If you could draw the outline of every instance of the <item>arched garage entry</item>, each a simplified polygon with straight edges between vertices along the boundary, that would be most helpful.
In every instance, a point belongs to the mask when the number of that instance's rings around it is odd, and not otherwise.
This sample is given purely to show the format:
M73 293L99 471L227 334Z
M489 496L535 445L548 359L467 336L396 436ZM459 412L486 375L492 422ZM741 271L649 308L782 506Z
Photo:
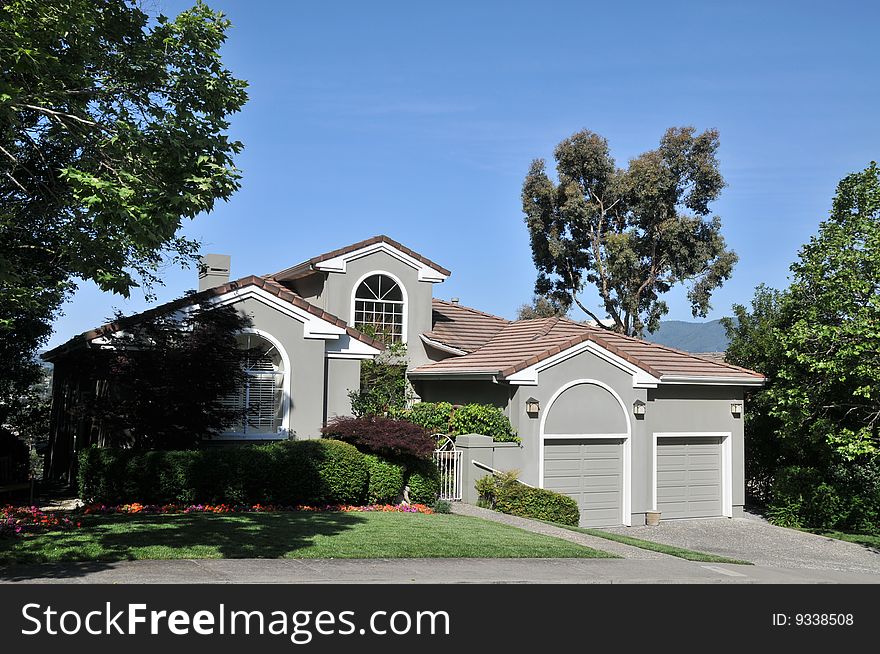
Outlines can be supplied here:
M623 400L609 385L595 379L581 379L569 382L556 391L549 401L541 420L540 431L540 486L571 496L577 501L581 512L581 526L605 526L630 524L630 455L631 423Z

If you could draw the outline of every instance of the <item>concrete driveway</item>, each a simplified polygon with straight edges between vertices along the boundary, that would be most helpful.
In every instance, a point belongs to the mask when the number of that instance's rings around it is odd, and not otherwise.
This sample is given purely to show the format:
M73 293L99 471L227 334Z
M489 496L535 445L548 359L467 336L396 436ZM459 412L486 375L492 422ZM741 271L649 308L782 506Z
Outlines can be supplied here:
M663 520L660 525L653 527L644 526L609 528L604 530L657 542L749 561L757 565L775 568L820 570L879 575L880 571L880 551L855 544L773 525L756 516L748 516L742 519Z

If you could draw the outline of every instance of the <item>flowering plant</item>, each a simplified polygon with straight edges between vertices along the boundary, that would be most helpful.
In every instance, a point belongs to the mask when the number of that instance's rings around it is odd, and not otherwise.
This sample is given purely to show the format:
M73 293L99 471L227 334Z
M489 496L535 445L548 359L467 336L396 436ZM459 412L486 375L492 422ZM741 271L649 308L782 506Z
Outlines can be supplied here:
M176 504L155 505L149 504L130 503L122 505L91 504L82 508L81 512L86 515L103 514L140 514L215 513L219 514L234 513L260 513L297 511L320 512L388 512L433 514L434 510L423 504L377 504L361 506L332 504L316 506L289 506L254 504L194 504L190 505Z
M0 536L14 536L25 532L32 533L54 530L65 530L81 527L81 523L72 521L67 515L56 513L47 513L34 506L26 507L17 507L8 505L0 509Z

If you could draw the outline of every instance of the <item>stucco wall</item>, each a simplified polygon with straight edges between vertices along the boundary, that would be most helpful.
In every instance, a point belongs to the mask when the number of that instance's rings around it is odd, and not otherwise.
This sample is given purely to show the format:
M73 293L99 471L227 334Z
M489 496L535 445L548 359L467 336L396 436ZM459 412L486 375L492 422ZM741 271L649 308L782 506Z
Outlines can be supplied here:
M540 453L540 425L543 415L549 411L548 419L564 421L556 427L578 433L610 433L625 432L627 416L632 429L631 447L632 475L631 473L632 512L648 510L644 507L637 509L636 499L647 496L650 459L648 439L641 422L632 418L631 407L636 398L646 402L646 390L632 389L632 376L590 352L584 352L539 373L538 386L518 386L509 410L512 423L522 439L524 450L523 467L520 477L529 484L538 485L540 481L539 467ZM562 387L576 380L595 380L610 387L621 397L624 407L630 409L626 416L616 400L610 404L608 391L595 386L573 387L576 391L572 397L591 398L591 402L580 404L574 403L565 410L565 416L554 417L550 400ZM529 396L539 400L541 410L536 417L529 416L524 409ZM565 393L560 401L566 402Z
M306 339L303 335L303 323L256 299L249 298L235 304L237 308L251 317L254 329L268 333L278 341L286 352L291 368L285 372L285 379L289 381L290 405L290 422L291 436L298 438L316 437L320 435L324 414L324 361L325 341L318 339Z
M733 511L735 516L741 514L744 503L744 437L742 416L733 416L730 407L732 401L743 402L743 387L725 386L706 386L668 385L649 390L646 410L645 421L649 436L654 432L731 432L731 483Z
M351 415L351 403L348 395L349 391L358 391L360 384L360 360L342 359L327 358L326 363L326 419L331 421L334 417Z
M514 389L507 385L484 381L428 380L413 380L413 386L423 401L430 402L448 402L454 404L461 404L476 403L493 405L507 411L512 393Z
M410 367L415 367L430 361L419 335L430 331L432 324L432 308L433 284L429 282L420 282L416 270L384 252L376 252L348 262L346 273L329 273L320 294L322 308L351 324L352 320L352 297L355 287L366 274L374 272L386 272L398 278L405 288L406 294L406 340Z

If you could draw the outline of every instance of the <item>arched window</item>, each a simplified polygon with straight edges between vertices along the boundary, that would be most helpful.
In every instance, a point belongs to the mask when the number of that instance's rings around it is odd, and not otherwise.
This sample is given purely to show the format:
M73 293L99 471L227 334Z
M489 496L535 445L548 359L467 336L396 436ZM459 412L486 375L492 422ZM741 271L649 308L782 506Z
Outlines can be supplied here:
M284 399L284 377L285 373L283 359L277 347L267 339L255 333L241 333L238 338L239 346L246 351L244 366L246 377L244 385L236 395L225 399L225 405L239 412L240 418L227 428L227 433L252 436L276 434L283 423Z
M359 329L367 328L367 331L375 332L377 338L388 343L404 341L404 323L405 305L404 292L397 281L385 274L374 274L365 278L356 289L354 299L354 326Z

